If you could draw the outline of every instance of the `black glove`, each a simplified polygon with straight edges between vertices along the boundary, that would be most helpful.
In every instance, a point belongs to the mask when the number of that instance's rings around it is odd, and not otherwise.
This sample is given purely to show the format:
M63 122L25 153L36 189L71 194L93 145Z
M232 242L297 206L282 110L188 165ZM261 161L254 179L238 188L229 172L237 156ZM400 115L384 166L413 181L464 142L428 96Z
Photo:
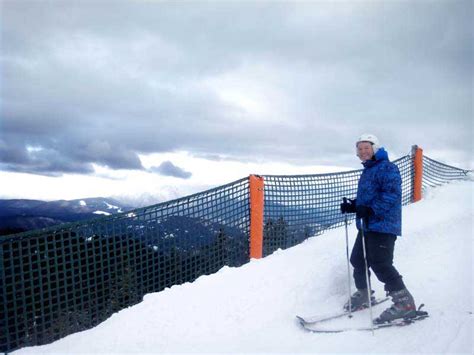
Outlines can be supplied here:
M340 206L341 213L356 213L356 199L348 199L345 197L344 196L343 201L344 201Z
M374 214L374 213L373 209L367 206L361 205L356 207L356 218L367 218L372 215Z

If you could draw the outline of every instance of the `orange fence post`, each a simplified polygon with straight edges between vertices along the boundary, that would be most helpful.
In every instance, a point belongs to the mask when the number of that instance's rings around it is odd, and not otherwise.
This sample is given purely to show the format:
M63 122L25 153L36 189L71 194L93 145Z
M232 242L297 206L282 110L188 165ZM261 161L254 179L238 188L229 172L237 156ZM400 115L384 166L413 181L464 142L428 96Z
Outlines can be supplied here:
M263 255L263 220L264 198L264 181L263 177L256 175L249 175L250 195L250 258L260 259Z
M414 167L413 190L413 202L416 202L422 199L422 188L423 166L423 150L416 145L412 147L412 151L414 154Z

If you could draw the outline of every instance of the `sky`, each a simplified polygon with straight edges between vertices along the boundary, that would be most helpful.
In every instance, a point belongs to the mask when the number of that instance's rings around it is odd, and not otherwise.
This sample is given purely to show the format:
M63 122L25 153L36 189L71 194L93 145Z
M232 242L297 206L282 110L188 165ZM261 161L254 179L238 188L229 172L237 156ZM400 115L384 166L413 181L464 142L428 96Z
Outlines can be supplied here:
M0 198L67 199L100 196L125 197L142 203L163 201L223 184L253 174L305 174L361 168L354 148L358 135L367 132L375 134L393 159L409 154L412 144L420 145L427 155L442 162L468 169L474 168L473 147L473 1L171 1L48 1L0 0Z

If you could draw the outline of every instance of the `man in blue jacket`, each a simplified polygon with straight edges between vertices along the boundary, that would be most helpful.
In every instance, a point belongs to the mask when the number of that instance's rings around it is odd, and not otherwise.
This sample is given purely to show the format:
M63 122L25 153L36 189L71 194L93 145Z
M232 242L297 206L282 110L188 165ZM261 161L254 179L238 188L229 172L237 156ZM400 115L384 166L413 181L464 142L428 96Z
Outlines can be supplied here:
M345 200L341 207L341 213L356 213L356 224L359 231L353 247L350 260L354 270L353 274L357 290L351 297L351 306L353 310L368 305L368 287L365 274L365 263L362 242L362 237L365 236L366 253L368 266L375 274L379 280L385 284L385 289L393 301L393 305L382 313L374 322L381 323L400 318L413 317L417 314L414 300L404 283L401 276L393 265L394 246L397 236L401 236L401 177L397 166L389 161L387 153L383 147L379 147L378 138L371 134L362 134L356 144L357 155L361 160L364 168L358 183L357 198ZM344 308L349 309L349 301ZM364 234L360 233L363 227Z

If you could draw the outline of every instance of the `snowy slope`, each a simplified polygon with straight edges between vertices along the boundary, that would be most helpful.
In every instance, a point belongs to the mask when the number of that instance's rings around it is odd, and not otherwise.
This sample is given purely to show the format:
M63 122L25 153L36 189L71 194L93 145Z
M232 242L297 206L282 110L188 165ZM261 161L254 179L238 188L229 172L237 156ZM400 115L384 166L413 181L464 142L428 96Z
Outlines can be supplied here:
M278 251L265 259L253 261L239 268L224 268L216 274L200 278L196 281L146 296L142 303L113 315L110 319L93 329L71 335L50 345L21 349L13 354L68 353L255 353L263 352L268 353L386 353L473 353L472 283L473 279L473 182L459 182L428 191L423 201L403 208L403 237L399 238L396 245L395 263L417 302L424 302L431 317L408 327L377 330L374 337L370 332L353 331L337 334L313 334L302 331L294 320L295 314L311 314L338 311L346 299L347 289L344 227L332 230L285 251ZM382 285L374 279L373 283L379 297L384 295ZM355 226L349 228L351 245L355 236Z

